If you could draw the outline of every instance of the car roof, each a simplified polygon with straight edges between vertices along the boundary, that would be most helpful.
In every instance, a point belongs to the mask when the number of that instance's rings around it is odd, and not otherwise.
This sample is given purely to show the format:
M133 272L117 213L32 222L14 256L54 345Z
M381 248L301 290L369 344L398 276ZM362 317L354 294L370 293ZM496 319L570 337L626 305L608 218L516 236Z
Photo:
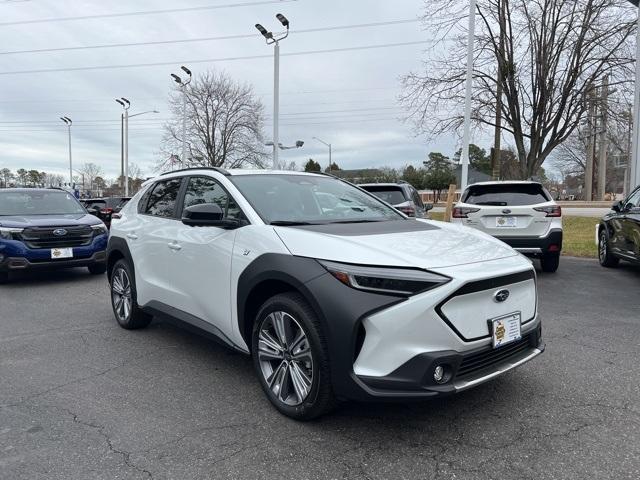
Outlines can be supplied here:
M11 188L1 189L0 191L7 191L24 193L37 192L61 192L69 194L73 193L61 188L36 188L14 187L9 187Z
M405 183L365 183L363 184L358 184L359 187L390 187L401 188L404 186L409 185Z
M516 180L507 180L505 181L492 181L478 182L468 185L468 187L477 186L503 185L516 184L526 184L541 185L541 183L536 181Z

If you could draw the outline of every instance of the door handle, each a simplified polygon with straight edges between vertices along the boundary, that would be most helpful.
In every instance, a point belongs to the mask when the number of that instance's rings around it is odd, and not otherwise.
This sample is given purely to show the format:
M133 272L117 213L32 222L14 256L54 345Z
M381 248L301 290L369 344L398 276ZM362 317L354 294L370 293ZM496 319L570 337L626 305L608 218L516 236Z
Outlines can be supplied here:
M130 233L126 234L126 236L128 239L134 240L138 239L138 236L134 234Z
M175 251L179 251L183 248L176 242L171 242L173 243L169 243L168 246L171 250Z

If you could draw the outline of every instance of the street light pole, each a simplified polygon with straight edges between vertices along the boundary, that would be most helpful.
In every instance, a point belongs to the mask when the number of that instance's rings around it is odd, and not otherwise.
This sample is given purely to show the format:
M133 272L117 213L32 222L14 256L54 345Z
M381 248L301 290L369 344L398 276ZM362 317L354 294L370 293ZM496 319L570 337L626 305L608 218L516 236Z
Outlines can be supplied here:
M638 18L636 49L636 66L635 70L636 76L634 98L633 121L633 137L629 181L629 192L633 191L636 186L640 185L640 109L640 12Z
M281 24L286 28L286 32L276 35L272 32L268 31L260 24L254 25L265 38L267 45L274 44L274 97L273 120L273 168L277 169L279 165L279 153L278 151L279 139L279 71L280 47L279 42L288 37L289 33L290 23L283 14L279 13L275 16Z
M171 76L174 80L180 87L182 91L182 135L181 133L182 141L181 166L184 169L186 160L186 131L187 111L186 104L187 96L186 87L191 83L192 77L192 72L185 66L181 66L181 70L183 70L188 76L188 80L183 82L182 78L177 75L172 73Z
M70 178L69 186L72 187L73 183L73 179L72 156L71 132L72 121L70 118L65 116L59 118L67 125L68 131L68 144L69 166L69 172Z
M463 142L461 154L462 171L461 172L461 192L467 187L468 181L469 151L471 114L472 89L473 83L473 59L475 31L476 0L470 0L467 53L467 67L466 76L465 99L464 121L463 132Z
M313 137L313 138L323 144L329 148L329 170L327 171L331 172L332 166L332 144L330 143L328 143L322 140L317 137Z

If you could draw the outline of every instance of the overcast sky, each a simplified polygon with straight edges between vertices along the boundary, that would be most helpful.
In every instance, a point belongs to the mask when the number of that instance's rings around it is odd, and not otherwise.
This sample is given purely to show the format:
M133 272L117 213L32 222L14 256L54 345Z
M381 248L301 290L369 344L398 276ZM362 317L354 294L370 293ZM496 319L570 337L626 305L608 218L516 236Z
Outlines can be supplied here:
M422 0L305 0L290 1L230 0L186 0L179 2L163 0L25 0L0 0L0 168L25 168L68 174L67 132L59 117L65 115L73 119L73 149L74 167L90 161L101 165L109 179L119 175L120 153L120 109L113 98L125 96L132 101L131 113L157 109L160 114L149 114L130 120L130 161L138 164L149 177L157 160L162 121L168 117L167 97L173 83L168 74L178 71L181 64L187 65L195 74L210 69L223 69L235 78L250 83L265 104L267 114L266 137L271 138L273 71L272 48L266 46L253 26L257 21L274 30L279 25L274 17L280 11L291 20L292 35L282 43L280 141L290 145L299 139L306 143L302 149L283 152L281 158L302 165L310 156L325 166L328 162L327 148L313 139L314 135L333 144L334 160L342 169L387 166L420 165L429 151L437 150L451 156L459 142L454 135L430 143L413 135L410 125L403 124L396 99L399 92L399 76L420 68L426 44L405 44L428 41L429 37L416 20L421 12ZM68 48L123 43L152 42L245 34L251 37L219 40L110 48L72 49ZM200 7L217 6L213 9L43 22L35 20ZM296 30L387 22L404 21L393 25L295 33ZM291 53L402 43L406 45L382 48L287 55ZM47 72L42 71L152 63L161 65ZM29 53L24 50L67 48L67 50ZM227 60L231 57L265 56L261 58Z

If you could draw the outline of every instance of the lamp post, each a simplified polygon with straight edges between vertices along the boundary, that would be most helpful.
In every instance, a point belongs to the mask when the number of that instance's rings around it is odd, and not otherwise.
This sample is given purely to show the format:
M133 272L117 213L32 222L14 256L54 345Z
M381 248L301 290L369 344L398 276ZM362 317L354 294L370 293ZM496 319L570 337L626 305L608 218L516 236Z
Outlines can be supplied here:
M473 57L475 33L476 0L470 0L467 53L467 68L466 75L465 98L464 120L463 133L463 142L461 154L461 161L462 165L461 174L461 191L464 191L468 183L469 148L470 138L471 106L473 77Z
M632 154L630 159L629 190L630 193L636 186L640 185L640 97L640 12L637 20L638 24L637 32L636 59L636 64L635 71L636 75L634 96L633 119L633 127ZM630 0L634 5L638 6L638 0Z
M331 172L332 166L332 147L331 143L328 143L322 140L317 137L313 137L313 138L323 144L329 148L329 172Z
M68 144L69 166L69 172L70 178L69 186L72 187L73 183L73 178L72 157L71 134L71 127L73 122L70 118L65 116L59 118L67 125L68 133Z
M182 112L183 116L182 121L182 143L181 166L183 168L185 167L186 153L186 120L187 116L186 103L186 87L191 83L192 77L192 72L185 66L181 66L181 70L182 70L188 75L188 79L184 82L181 77L177 75L172 73L171 76L174 80L180 87L182 91Z
M148 113L160 113L156 110L146 111L130 115L129 110L131 103L128 99L122 97L116 100L124 109L121 119L122 130L121 131L121 139L122 143L121 150L121 178L123 178L124 188L124 196L129 196L129 167L128 156L129 134L128 136L129 128L129 118L130 118Z
M286 28L286 32L274 35L273 32L268 31L260 24L255 25L256 29L262 34L266 41L266 45L274 44L274 97L273 120L273 168L277 169L278 165L279 125L279 67L280 49L279 42L288 37L289 33L290 23L286 17L279 12L276 16L277 20Z

